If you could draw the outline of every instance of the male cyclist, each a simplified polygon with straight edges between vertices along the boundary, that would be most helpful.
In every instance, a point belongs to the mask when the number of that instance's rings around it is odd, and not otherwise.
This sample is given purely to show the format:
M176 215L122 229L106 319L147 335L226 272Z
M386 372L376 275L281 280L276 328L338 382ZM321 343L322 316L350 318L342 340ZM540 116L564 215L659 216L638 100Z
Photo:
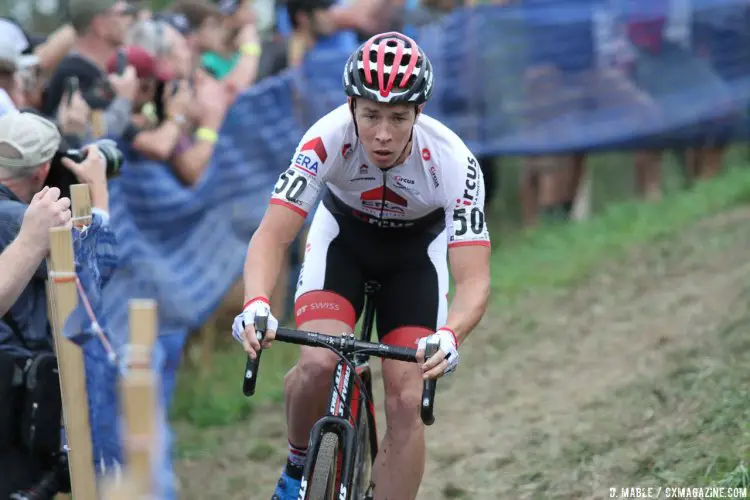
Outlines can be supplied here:
M459 137L439 122L421 113L434 87L430 61L413 40L399 33L391 32L370 37L347 61L342 80L349 101L315 123L303 137L289 167L279 178L266 213L249 246L245 267L245 308L234 321L233 333L253 359L260 348L252 325L257 314L269 315L269 328L263 346L272 342L278 323L270 314L268 299L284 261L285 252L302 227L320 192L324 195L312 221L295 299L295 319L299 329L334 335L352 332L363 307L365 280L376 280L382 285L376 299L377 332L382 342L424 350L427 336L434 335L440 340L440 351L426 363L418 364L387 360L383 362L387 425L384 441L373 472L375 500L413 500L417 495L425 464L425 439L419 409L423 378L437 378L456 369L460 358L457 349L484 314L490 287L490 243L483 210L485 196L482 175L475 158ZM327 350L301 346L300 360L284 379L290 457L272 499L289 500L297 498L311 427L324 414L330 380L338 358ZM448 308L448 259L455 284L455 298Z

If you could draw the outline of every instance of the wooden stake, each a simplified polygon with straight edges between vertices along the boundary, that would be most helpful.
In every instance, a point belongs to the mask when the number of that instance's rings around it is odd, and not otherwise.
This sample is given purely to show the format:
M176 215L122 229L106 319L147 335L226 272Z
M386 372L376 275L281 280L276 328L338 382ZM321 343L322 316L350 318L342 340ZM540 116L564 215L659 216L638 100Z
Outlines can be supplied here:
M94 470L83 352L77 345L63 336L64 325L72 311L76 308L78 299L73 252L72 231L68 228L59 227L50 229L51 253L48 262L48 269L50 273L48 294L50 299L51 323L53 332L59 369L65 427L67 437L72 494L76 500L96 500L96 482Z
M130 334L131 342L128 361L128 370L121 384L121 393L126 423L125 449L127 456L128 474L131 478L139 496L150 495L153 489L152 472L152 455L156 437L155 413L156 409L156 381L151 365L151 352L156 338L157 326L157 316L156 303L152 300L135 299L130 301Z
M74 226L78 228L82 228L91 224L92 217L91 214L91 202L90 189L88 184L76 184L71 186L72 217Z

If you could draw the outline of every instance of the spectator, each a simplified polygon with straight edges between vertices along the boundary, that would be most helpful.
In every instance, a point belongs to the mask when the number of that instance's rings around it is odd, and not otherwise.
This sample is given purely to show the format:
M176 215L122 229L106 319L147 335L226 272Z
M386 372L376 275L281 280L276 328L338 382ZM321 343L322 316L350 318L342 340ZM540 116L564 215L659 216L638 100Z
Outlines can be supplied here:
M287 12L291 27L287 52L287 63L291 68L300 65L307 54L312 50L340 49L342 51L353 51L357 43L356 39L352 33L348 36L342 36L347 33L337 33L337 28L335 17L334 0L288 0L286 4Z
M151 155L136 143L135 149L148 157L169 163L180 180L189 186L196 184L209 164L214 152L219 130L234 96L226 87L199 69L194 73L192 89L184 86L184 97L165 100L167 108L166 116L176 117L181 123L180 132L175 142L170 139L168 148L163 148L159 155ZM185 77L185 53L187 46L186 40L171 22L167 23L161 17L149 26L140 23L133 27L138 32L139 44L153 53L158 53L154 63L155 67L169 68L171 60L173 66L183 66L178 77ZM165 141L155 141L154 145L165 145ZM161 30L157 27L162 24Z
M62 137L60 149L65 150L72 148L78 149L84 145L90 134L89 122L91 114L91 110L78 90L70 96L66 93L58 109L57 125ZM56 168L51 170L45 181L45 185L60 187L61 197L70 197L70 185L77 183L76 175L70 170L63 168Z
M36 64L36 56L22 56L20 52L12 41L4 37L0 42L0 115L12 110L25 106L25 101L22 84L23 80L20 73Z
M224 25L226 36L221 51L206 51L201 56L201 65L206 71L217 79L224 81L232 92L237 93L249 88L257 78L260 57L262 52L251 4L248 0L240 2L227 1L220 4L224 15Z
M750 60L747 24L750 10L745 3L712 6L707 9L695 9L692 13L692 27L691 31L694 53L708 64L711 68L729 87L745 76L747 65ZM731 99L728 103L720 103L725 110L728 104L731 111L725 114L721 113L698 124L700 131L694 148L687 151L683 159L686 168L687 180L689 185L698 180L716 176L722 169L724 156L729 143L731 132L743 119L738 100ZM715 100L726 96L711 94L711 98Z
M0 318L7 313L29 283L49 250L49 228L65 225L71 220L70 199L66 198L61 198L59 189L45 187L33 197L23 216L23 221L17 236L0 254L0 268L7 270L0 277Z
M223 25L223 16L216 6L205 1L199 0L178 0L169 8L169 14L161 18L180 31L187 40L192 54L193 61L192 68L199 68L201 55L207 51L222 52L224 48L225 33Z
M590 19L573 20L587 5L588 0L577 0L565 14L574 17L557 19L555 25L530 24L530 36L531 62L524 75L525 82L528 128L532 129L552 120L577 112L586 107L591 99L591 83L593 79L594 47L592 32L592 23ZM522 176L521 193L524 221L528 226L534 224L539 216L549 220L565 220L570 218L578 190L584 175L585 168L583 151L569 155L545 155L525 158ZM531 13L536 9L549 7L547 0L522 0L523 7Z
M65 58L51 78L43 97L42 112L47 116L55 116L69 77L76 77L83 96L93 109L103 109L103 129L94 135L107 135L119 138L129 124L133 102L138 91L136 71L132 68L127 68L123 75L106 75L106 63L122 44L131 21L132 9L124 2L113 0L72 0L70 6L72 23L78 34L78 38L72 52Z
M7 431L24 425L11 399L9 376L16 359L23 364L38 353L54 353L53 340L47 316L48 307L45 287L46 269L43 261L49 243L44 231L51 225L69 223L69 201L59 199L59 191L55 188L42 188L60 143L60 134L53 123L35 114L13 111L0 117L0 226L0 251L13 253L28 237L29 224L35 226L34 241L36 248L26 248L27 256L35 255L32 276L11 306L0 320L0 362L2 375L0 393L4 393L1 416L0 434L11 437L0 444L0 498L8 498L13 491L32 487L52 465L49 461L51 457L34 452L15 439L16 435ZM108 208L108 195L105 163L94 147L80 165L64 159L64 166L74 172L80 181L90 185L94 216L100 224L106 224ZM56 419L52 417L55 427L59 426L61 408L58 401L56 410L53 406L55 402L45 402L44 412L57 412ZM59 439L54 442L44 443L45 449L60 449Z
M388 9L382 9L382 0L357 0L353 2L342 0L330 0L325 2L317 2L317 8L321 10L325 9L325 19L316 19L315 22L322 21L324 26L317 30L320 34L315 40L314 48L322 50L339 50L345 52L353 51L361 41L368 38L370 34L380 31L387 19ZM277 22L275 27L281 36L294 39L296 29L292 11L298 9L290 4L301 3L296 0L281 0L277 3L276 12ZM308 9L315 7L316 3L309 0L306 4ZM294 44L300 44L306 40L302 39ZM291 65L297 65L294 57ZM303 49L302 54L307 52Z
M691 99L689 92L691 88L700 87L725 109L732 103L731 91L706 61L702 61L687 49L687 26L680 26L669 6L664 0L653 2L641 0L626 5L625 26L627 35L636 52L633 71L633 80L656 103L665 102L664 98L686 92L683 98L686 102ZM660 200L662 192L661 163L663 150L658 149L637 151L635 158L636 177L639 193L648 200ZM708 173L714 174L721 168L722 148L701 143L688 160L688 177L697 166L708 162ZM663 109L666 119L671 114L669 109ZM675 124L665 123L664 128ZM671 25L673 29L666 29Z
M0 18L0 32L3 36L3 43L11 43L20 54L36 56L41 71L48 74L55 70L59 63L67 54L72 47L76 39L75 29L69 24L63 25L47 37L36 37L29 35L15 20L7 18Z
M233 101L233 94L220 83L208 75L199 71L195 78L195 93L188 110L188 134L183 134L177 146L168 160L178 176L186 185L196 185L209 164L214 153L219 131L230 105Z
M149 54L157 59L157 64L166 72L171 72L178 79L190 79L193 73L191 52L187 40L183 34L175 25L180 25L173 19L181 16L177 14L161 14L151 19L141 20L132 26L126 38L127 45L132 46L136 45L146 50Z
M137 92L133 99L133 113L129 124L123 134L123 139L132 146L135 151L153 160L167 161L175 148L187 122L187 107L190 100L190 92L186 82L173 81L174 74L159 67L156 58L139 46L122 48L129 66L135 69L137 79ZM107 70L114 73L117 62L114 54L107 62ZM148 104L153 104L153 115L146 112L144 107Z

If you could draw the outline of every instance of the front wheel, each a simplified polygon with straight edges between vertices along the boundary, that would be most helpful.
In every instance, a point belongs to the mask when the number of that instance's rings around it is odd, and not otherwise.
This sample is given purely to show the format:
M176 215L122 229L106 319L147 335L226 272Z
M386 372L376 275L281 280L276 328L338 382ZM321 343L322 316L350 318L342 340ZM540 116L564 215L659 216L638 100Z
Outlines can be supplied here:
M365 404L360 404L359 413L357 420L357 449L355 457L355 470L353 478L353 500L365 500L371 497L370 487L372 468L372 461L370 453L371 445L371 430L368 413Z
M309 492L305 500L335 500L336 496L336 467L338 451L338 435L332 432L327 432L322 437L319 449L314 462L312 478L310 482Z

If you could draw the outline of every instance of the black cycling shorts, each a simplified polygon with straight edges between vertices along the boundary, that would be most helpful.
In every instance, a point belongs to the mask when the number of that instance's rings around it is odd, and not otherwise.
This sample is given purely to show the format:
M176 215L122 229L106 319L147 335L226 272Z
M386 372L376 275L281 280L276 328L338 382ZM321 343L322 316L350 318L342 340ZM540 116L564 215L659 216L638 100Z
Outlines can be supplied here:
M417 339L433 332L446 322L449 279L447 260L447 238L442 210L433 213L406 228L378 228L355 216L353 210L327 192L323 203L318 207L308 234L305 255L297 286L295 298L295 317L298 328L310 320L333 319L344 322L353 330L363 310L365 281L375 280L381 285L375 300L376 312L376 328L381 342L415 348Z

